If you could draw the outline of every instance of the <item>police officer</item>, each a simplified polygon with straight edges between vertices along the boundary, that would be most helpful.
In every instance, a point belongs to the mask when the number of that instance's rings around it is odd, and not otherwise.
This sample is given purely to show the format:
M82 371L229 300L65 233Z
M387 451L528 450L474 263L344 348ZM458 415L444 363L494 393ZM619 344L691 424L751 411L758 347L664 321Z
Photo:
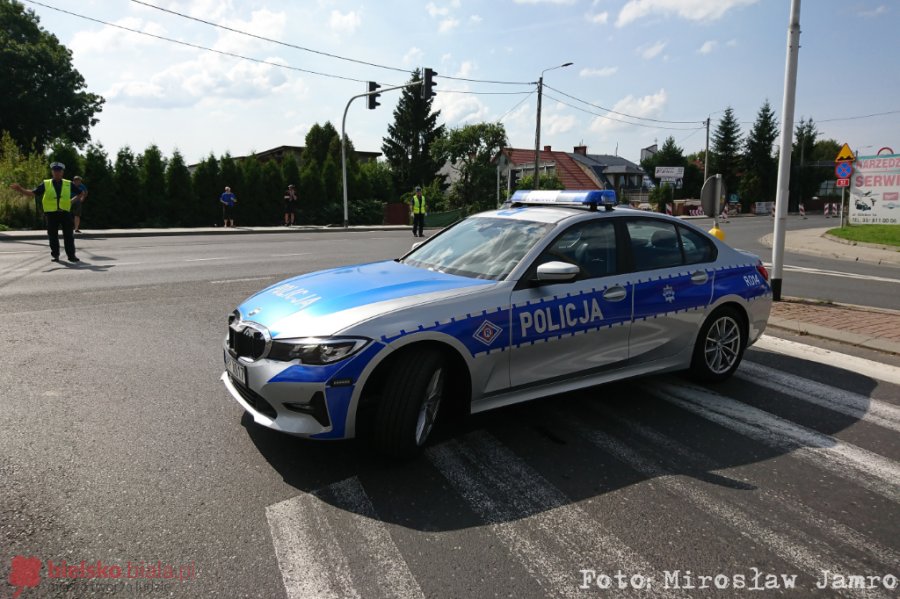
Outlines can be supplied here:
M423 229L424 227L424 220L426 213L426 202L420 186L416 186L414 194L411 199L411 206L413 218L413 235L417 237L424 237Z
M45 180L33 190L26 189L17 183L13 183L10 187L22 195L41 198L41 205L46 218L47 230L52 260L58 263L60 249L59 244L58 231L61 226L63 230L65 251L69 262L75 263L80 262L76 255L71 208L73 198L82 199L83 192L69 180L63 179L65 166L59 162L53 162L50 166L52 178Z

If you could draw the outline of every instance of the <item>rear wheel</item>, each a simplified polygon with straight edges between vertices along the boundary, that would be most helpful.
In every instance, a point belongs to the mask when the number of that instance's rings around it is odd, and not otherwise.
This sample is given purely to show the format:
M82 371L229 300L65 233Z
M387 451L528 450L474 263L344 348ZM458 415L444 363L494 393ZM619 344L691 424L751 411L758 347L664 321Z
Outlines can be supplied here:
M446 396L448 369L446 361L441 353L434 349L423 349L416 351L407 351L397 358L387 379L381 400L375 412L375 425L372 437L374 446L384 453L397 457L412 457L418 453L430 437Z
M695 378L706 381L721 381L730 377L739 366L746 344L744 329L739 312L731 307L723 307L714 311L707 319L702 326L695 345L691 367L691 371Z

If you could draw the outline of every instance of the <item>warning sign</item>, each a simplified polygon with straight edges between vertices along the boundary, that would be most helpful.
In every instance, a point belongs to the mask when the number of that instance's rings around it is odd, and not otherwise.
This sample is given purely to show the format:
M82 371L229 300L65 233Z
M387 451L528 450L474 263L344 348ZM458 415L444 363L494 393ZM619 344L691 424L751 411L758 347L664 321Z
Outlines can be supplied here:
M856 159L848 144L844 143L836 158L835 157L835 162L852 162Z

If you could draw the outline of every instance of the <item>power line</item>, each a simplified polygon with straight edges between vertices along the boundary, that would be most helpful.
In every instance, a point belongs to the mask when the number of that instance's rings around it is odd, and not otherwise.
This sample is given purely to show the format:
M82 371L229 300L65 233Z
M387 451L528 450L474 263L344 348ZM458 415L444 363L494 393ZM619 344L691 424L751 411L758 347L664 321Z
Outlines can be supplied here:
M440 93L453 93L462 94L485 95L530 95L536 92L535 90L527 91L501 92L487 92L467 90L457 90L441 89L436 91Z
M512 85L536 85L538 82L518 82L512 81L490 80L475 79L469 78L436 75L437 77L447 79L458 81L493 84Z
M138 30L83 15L48 5L34 0L25 0L26 2L59 12L97 23L165 41L218 54L250 61L262 64L324 77L363 83L368 81L333 74L320 72L249 57L234 53L215 49Z
M646 117L636 116L621 112L591 103L556 89L544 83L544 87L545 87L563 95L571 99L600 110L626 117L639 120L643 120L660 123L673 124L697 124L699 121L684 121L662 120Z
M892 111L882 112L865 115L846 117L834 118L816 121L816 123L834 122L839 121L853 120L857 120L900 113L900 110L894 110Z
M500 117L497 120L498 123L503 121L504 117L505 118L526 101L537 91L535 90L531 92L525 97L508 110Z
M549 94L544 93L545 96L571 108L602 118L613 121L625 124L630 125L654 129L660 129L684 131L689 131L698 130L705 127L705 123L700 127L671 127L660 125L655 125L621 120L591 111L564 101Z

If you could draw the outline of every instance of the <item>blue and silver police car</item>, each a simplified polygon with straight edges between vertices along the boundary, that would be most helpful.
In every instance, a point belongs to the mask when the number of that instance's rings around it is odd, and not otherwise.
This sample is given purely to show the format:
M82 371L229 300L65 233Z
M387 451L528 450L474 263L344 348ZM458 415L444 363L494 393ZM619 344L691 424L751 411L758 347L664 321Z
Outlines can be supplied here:
M614 191L518 191L502 209L473 215L447 228L398 259L337 268L298 276L268 287L243 302L229 317L222 380L229 392L260 426L313 439L369 438L381 451L398 456L413 454L428 441L437 417L451 412L474 413L637 375L687 369L702 379L716 381L729 377L737 368L746 347L757 340L767 325L772 295L767 272L757 255L734 249L689 222L668 216L617 207Z

